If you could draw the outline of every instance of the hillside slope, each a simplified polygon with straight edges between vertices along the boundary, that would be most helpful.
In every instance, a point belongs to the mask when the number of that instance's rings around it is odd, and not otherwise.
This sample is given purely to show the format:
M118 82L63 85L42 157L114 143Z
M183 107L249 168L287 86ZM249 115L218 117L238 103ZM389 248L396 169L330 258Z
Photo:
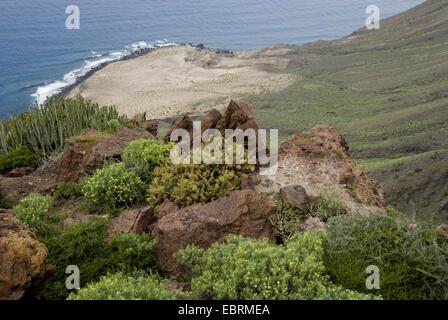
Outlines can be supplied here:
M290 60L287 70L296 76L294 84L279 92L253 95L245 98L254 108L257 121L263 126L279 128L283 139L299 130L308 129L318 123L326 123L339 129L347 138L353 155L359 164L364 165L369 175L383 183L390 203L407 212L416 212L425 216L429 213L441 213L448 208L448 162L446 157L448 144L448 0L430 0L399 15L381 21L381 30L360 29L346 38L330 41L319 41L301 46L277 45L275 49L281 48Z

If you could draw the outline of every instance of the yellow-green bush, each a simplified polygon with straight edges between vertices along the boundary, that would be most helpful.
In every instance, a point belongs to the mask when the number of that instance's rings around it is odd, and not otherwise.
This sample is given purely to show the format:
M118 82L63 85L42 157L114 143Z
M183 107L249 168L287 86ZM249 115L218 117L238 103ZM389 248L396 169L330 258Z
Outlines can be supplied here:
M15 217L39 236L43 236L52 231L51 225L59 221L58 215L50 213L50 211L53 207L53 198L49 196L45 196L35 193L33 193L22 199L14 208Z
M124 208L144 198L145 183L132 171L126 170L123 163L115 163L100 169L98 169L92 177L83 181L82 191L90 207L97 210L104 211L114 210L120 208Z
M147 200L150 205L157 206L161 204L166 198L182 207L188 206L197 203L206 203L228 195L233 191L241 189L241 177L248 177L254 170L254 165L231 165L201 164L195 165L191 164L173 164L169 159L165 159L159 166L154 169L152 183L147 192Z
M80 289L77 293L71 293L67 300L175 300L176 298L175 292L169 290L164 286L160 277L153 275L141 275L131 276L119 273L102 276L99 282L91 283L85 288Z
M304 233L288 241L286 246L280 246L270 243L266 240L258 241L234 235L229 235L223 244L214 243L207 251L194 246L189 246L177 254L178 261L190 268L192 276L191 285L192 291L207 299L256 300L261 299L368 299L377 299L375 296L357 293L332 284L325 274L325 268L322 260L324 251L322 246L323 238L322 234L318 232L310 233Z
M370 264L379 267L380 277L380 289L376 291L386 299L448 299L448 246L445 236L429 223L417 222L393 210L389 210L389 214L375 213L367 215L360 215L340 216L329 219L326 227L327 231L327 237L324 247L326 252L324 262L333 281L348 288L362 292L370 292L365 287L366 269Z
M172 144L166 144L163 142L156 140L151 140L143 139L130 142L125 148L122 156L122 160L126 168L135 171L138 176L145 182L150 182L153 169L164 159L170 155L170 149L172 148Z

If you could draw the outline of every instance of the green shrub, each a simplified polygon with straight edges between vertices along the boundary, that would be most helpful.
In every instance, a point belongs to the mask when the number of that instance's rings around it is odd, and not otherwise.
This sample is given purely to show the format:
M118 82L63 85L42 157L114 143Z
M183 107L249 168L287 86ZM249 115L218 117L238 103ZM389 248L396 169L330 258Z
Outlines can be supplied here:
M156 271L156 263L154 254L155 246L155 241L151 238L150 234L142 234L138 235L133 233L125 233L117 235L113 238L108 246L111 251L107 259L120 270L127 273L131 273L139 270Z
M175 300L176 296L174 292L167 289L164 285L159 277L153 275L149 276L145 275L139 275L134 277L120 273L116 273L101 277L99 282L89 284L86 288L81 289L76 293L71 293L67 300Z
M161 204L166 198L182 207L188 206L197 203L206 203L229 195L232 191L239 190L241 186L241 178L249 176L254 170L254 165L226 165L204 164L195 165L191 164L173 164L169 159L162 161L162 164L154 169L152 183L147 192L147 200L150 205L157 206Z
M3 174L7 173L15 168L22 167L34 167L37 165L38 155L26 147L22 146L18 146L18 147L12 150L6 154L0 154L0 173Z
M13 205L12 204L7 202L4 198L3 194L0 189L0 208L11 209L13 208Z
M170 155L170 149L172 148L172 144L166 144L157 140L149 140L143 139L130 142L125 148L122 157L123 162L126 168L134 170L142 180L149 183L151 179L151 174L155 167L164 159Z
M49 251L49 263L57 266L56 274L47 281L46 288L43 293L43 297L48 300L65 299L70 292L66 289L65 282L67 276L65 272L67 265L77 265L80 270L80 276L81 288L90 283L98 281L102 275L106 275L109 272L123 272L127 274L139 270L154 272L156 268L154 252L154 242L148 234L127 234L114 237L109 243L104 240L107 236L107 219L91 217L88 223L76 225L49 237L40 239L47 247Z
M344 202L341 198L339 194L337 189L335 189L327 196L323 190L320 194L320 198L316 202L312 203L308 206L308 210L310 214L314 217L318 218L325 223L329 218L334 216L343 215L347 213L347 208Z
M435 227L428 224L416 223L409 218L389 209L389 215L378 213L364 216L360 215L342 216L331 218L327 224L328 235L325 244L326 255L324 261L332 280L337 283L347 288L361 292L369 292L365 286L367 266L374 265L378 267L380 272L380 289L376 291L386 299L448 299L448 257L447 242L443 235L437 232Z
M144 195L145 184L134 172L126 170L123 163L115 163L100 169L98 169L92 177L83 181L82 191L90 207L93 209L104 211L113 210L127 207L132 204L143 199Z
M118 119L112 119L107 122L108 130L108 131L113 133L123 128L123 123Z
M50 213L50 212L53 207L53 201L52 197L40 195L40 194L33 193L22 199L14 208L15 217L39 236L44 236L53 230L51 225L59 221L58 215Z
M372 296L359 294L331 284L324 274L325 270L322 259L323 254L322 241L322 234L318 232L306 233L288 241L286 246L280 246L270 243L266 240L259 241L248 239L234 235L229 235L223 244L214 243L207 251L194 246L189 246L177 254L178 260L190 268L192 276L191 285L193 292L198 293L202 298L213 299L229 299L234 300L251 299L255 300L262 299L365 299L375 298Z
M53 187L54 191L53 195L54 199L58 200L63 199L68 199L75 198L79 197L83 195L82 193L81 184L76 182L72 182L68 183L64 182L59 182Z
M269 218L272 224L277 235L281 237L284 241L289 238L300 233L300 226L306 217L306 213L299 209L288 203L283 203L279 197L275 197L275 201L277 206L277 214Z

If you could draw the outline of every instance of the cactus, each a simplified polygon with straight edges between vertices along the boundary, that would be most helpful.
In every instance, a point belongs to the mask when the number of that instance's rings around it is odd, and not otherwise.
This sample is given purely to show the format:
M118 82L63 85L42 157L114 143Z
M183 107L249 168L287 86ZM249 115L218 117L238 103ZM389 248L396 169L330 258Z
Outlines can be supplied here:
M82 129L90 128L102 131L108 129L108 122L112 119L117 119L121 125L126 126L128 121L126 116L120 116L114 106L106 106L100 107L96 104L90 101L86 101L81 98L75 99L66 99L62 97L52 97L43 105L28 106L28 110L19 115L15 115L9 119L0 121L0 151L5 154L21 146L25 146L36 152L42 152L43 155L47 155L64 147L65 141L69 138L80 133Z

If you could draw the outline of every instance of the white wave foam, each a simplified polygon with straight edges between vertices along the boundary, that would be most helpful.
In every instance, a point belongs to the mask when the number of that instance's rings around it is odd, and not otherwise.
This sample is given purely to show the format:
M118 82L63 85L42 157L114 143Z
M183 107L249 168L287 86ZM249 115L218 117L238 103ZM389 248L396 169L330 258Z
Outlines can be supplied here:
M159 40L153 43L142 41L130 44L120 51L111 52L107 54L98 53L94 51L91 51L92 56L88 59L84 60L84 64L79 68L71 71L64 75L63 79L48 83L43 86L39 86L34 94L31 95L39 105L46 101L47 97L50 97L59 93L65 88L76 83L77 79L86 75L90 71L106 63L119 60L128 56L138 53L142 50L177 45L176 43L169 42L165 39L163 40Z

